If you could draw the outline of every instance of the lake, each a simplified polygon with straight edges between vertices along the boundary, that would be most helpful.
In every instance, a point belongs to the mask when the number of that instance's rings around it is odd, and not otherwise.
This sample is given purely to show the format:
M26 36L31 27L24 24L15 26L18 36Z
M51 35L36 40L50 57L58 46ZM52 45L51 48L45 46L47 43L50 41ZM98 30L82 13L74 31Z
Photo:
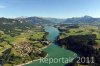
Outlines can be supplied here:
M58 46L54 43L53 43L48 47L43 50L46 51L48 54L47 59L54 58L58 58L56 59L63 58L74 58L78 56L73 52L69 50L64 49ZM49 32L49 35L47 37L48 41L54 41L59 34L59 32L57 28L51 26L47 26L44 28L46 32ZM52 64L47 63L43 63L39 61L34 61L36 62L33 62L29 64L25 65L26 66L63 66L67 63L58 62L60 63L50 63Z

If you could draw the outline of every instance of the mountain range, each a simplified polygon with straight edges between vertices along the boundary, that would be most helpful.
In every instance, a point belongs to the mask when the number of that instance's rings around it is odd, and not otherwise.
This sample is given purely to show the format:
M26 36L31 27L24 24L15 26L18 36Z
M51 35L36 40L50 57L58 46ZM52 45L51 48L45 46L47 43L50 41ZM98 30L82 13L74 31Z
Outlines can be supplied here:
M90 16L85 15L87 16L79 17L68 18L62 23L69 23L78 24L82 23L83 24L92 24L90 23L94 24L92 23L98 24L99 23L100 25L100 18L94 18Z
M2 25L7 24L5 25L10 24L16 24L29 25L35 25L48 24L62 23L71 23L76 24L83 23L87 24L85 23L97 23L98 24L99 23L100 25L100 18L94 18L90 16L86 16L88 15L81 17L75 17L63 19L57 18L49 18L43 17L39 17L33 16L35 17L26 17L12 18L0 18L0 23L1 25L4 24Z
M0 18L0 29L1 31L10 32L10 30L21 29L22 29L22 30L31 28L37 25L42 25L46 24L53 25L58 23L59 24L63 24L61 23L66 24L66 23L79 24L91 24L96 25L94 24L99 25L100 25L100 18L94 18L90 16L76 17L64 19L55 18L51 18L39 17L33 16L35 17L27 17L21 18L23 17L17 18L2 18L4 17Z

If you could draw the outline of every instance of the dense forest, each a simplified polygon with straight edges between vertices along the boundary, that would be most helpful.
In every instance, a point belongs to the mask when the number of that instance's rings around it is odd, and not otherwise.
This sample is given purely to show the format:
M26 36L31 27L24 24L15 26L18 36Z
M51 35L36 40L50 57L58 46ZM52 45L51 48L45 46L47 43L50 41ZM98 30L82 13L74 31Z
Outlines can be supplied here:
M59 46L64 47L64 48L72 51L78 54L79 57L82 58L84 57L85 58L89 57L89 59L88 60L91 61L90 56L91 57L95 58L93 59L94 63L87 63L87 59L83 62L85 63L81 62L82 61L84 60L78 61L81 63L77 63L77 61L80 59L77 59L77 58L72 61L74 62L70 64L73 66L76 66L81 65L79 66L83 65L86 66L84 65L93 66L99 66L100 64L100 36L99 38L100 34L99 35L100 31L99 32L98 28L95 27L94 29L93 25L91 28L90 24L88 27L84 27L80 26L76 28L72 27L74 28L70 27L72 28L66 27L69 29L65 30L63 28L63 32L60 28L61 33L58 37L58 38L57 42ZM67 64L65 65L67 66Z

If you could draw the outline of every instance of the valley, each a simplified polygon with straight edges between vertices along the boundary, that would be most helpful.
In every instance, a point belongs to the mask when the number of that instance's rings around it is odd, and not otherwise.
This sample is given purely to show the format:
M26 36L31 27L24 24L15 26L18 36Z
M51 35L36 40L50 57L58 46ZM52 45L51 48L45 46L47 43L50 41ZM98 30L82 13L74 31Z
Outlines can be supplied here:
M70 20L68 19L58 19L58 20L54 18L48 18L32 17L28 17L26 18L17 18L13 19L7 18L0 18L0 56L0 65L7 66L45 66L78 66L78 65L82 66L82 65L86 66L90 66L99 65L100 47L100 31L99 22L97 23L93 22L91 23L87 22L78 23L78 21L74 23L69 23L69 22L63 23L67 20ZM62 62L58 63L50 63L52 64L46 63L40 63L40 59L46 58L48 59L52 58L56 58L58 59L63 57L64 58L70 58L74 59L69 62L63 63ZM95 57L93 58L97 61L92 60L96 63L92 63L94 64L89 63L87 64L86 62L82 63L77 63L77 57ZM91 18L90 17L87 17L85 16L80 18L85 20L83 21L86 21ZM72 18L70 22L74 20L73 19L73 18ZM94 17L90 19L93 19L94 21ZM55 22L56 21L58 22ZM87 54L88 53L90 54Z
M0 66L100 66L100 0L0 0Z

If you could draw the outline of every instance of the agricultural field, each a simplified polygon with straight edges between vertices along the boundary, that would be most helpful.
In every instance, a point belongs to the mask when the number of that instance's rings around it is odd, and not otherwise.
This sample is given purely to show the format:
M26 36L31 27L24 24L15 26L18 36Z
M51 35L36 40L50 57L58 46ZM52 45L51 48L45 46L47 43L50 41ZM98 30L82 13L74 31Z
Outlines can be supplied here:
M46 46L47 44L48 46L48 41L46 39L47 34L43 29L39 28L31 28L33 29L22 31L24 32L20 32L20 34L16 36L12 36L8 34L6 34L1 32L0 35L0 58L2 61L4 65L5 66L10 66L14 64L15 65L16 65L28 62L33 60L38 59L41 57L45 57L45 56L47 53L43 51L42 52L42 48Z
M93 26L87 25L89 26L81 26L78 28L72 28L67 30L63 32L62 31L58 39L62 39L69 36L74 35L81 35L94 34L96 35L96 40L95 40L99 45L100 43L100 31L98 27L97 26Z

